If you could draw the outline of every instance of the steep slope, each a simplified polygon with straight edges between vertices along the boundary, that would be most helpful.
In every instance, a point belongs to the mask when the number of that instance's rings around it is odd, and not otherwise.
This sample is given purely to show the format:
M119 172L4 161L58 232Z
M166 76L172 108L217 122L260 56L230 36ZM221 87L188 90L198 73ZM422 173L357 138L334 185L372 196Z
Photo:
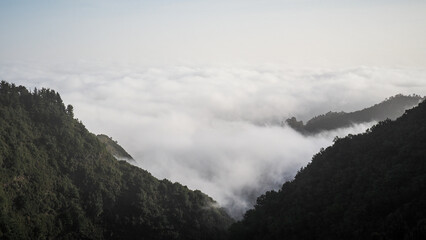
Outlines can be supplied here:
M408 111L396 121L387 120L379 123L365 133L336 140L334 145L316 154L309 165L298 173L293 181L285 183L279 192L268 192L257 199L257 203L254 209L247 212L243 220L232 226L230 239L426 239L426 101L417 107Z
M304 125L302 121L298 121L295 117L286 120L286 122L289 126L298 131L305 134L314 134L323 131L346 127L350 127L352 124L369 122L374 121L382 121L389 118L389 119L394 120L401 115L408 109L417 105L423 98L417 95L407 96L399 94L389 98L382 102L371 107L357 111L348 113L344 112L329 112L325 114L317 116L311 119Z
M222 209L215 207L215 202L209 197L199 191L190 191L184 186L164 180L158 180L145 171L122 161L118 161L106 150L105 146L78 121L74 119L72 106L65 107L58 93L49 89L35 90L32 94L25 87L12 85L2 81L0 85L0 239L219 239L224 237L225 230L232 221Z
M104 144L105 144L107 151L113 155L116 159L121 160L134 160L131 155L124 150L119 144L110 137L104 134L100 134L98 135L97 136L98 140Z

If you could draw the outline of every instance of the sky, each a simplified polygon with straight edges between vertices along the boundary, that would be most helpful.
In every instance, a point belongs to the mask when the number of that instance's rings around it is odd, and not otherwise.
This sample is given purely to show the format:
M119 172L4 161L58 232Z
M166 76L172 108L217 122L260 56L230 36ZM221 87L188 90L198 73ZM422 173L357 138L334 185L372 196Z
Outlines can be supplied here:
M174 0L143 1L129 0L120 1L110 0L86 0L64 1L41 0L37 1L23 0L1 0L0 5L0 60L8 60L46 62L72 62L77 60L117 62L130 62L148 65L159 64L249 64L277 63L307 66L356 66L360 65L425 67L426 61L426 33L425 29L426 15L426 2L412 0L362 1L265 0L235 0L231 1L217 0Z
M404 0L375 1L245 0L223 1L163 0L151 1L75 0L71 1L55 0L0 0L0 79L23 85L31 89L46 87L58 91L66 104L73 104L76 118L82 121L92 133L107 134L120 143L136 160L136 165L147 170L160 179L167 178L207 193L237 218L253 205L255 198L267 190L276 189L285 181L290 179L323 147L331 146L333 137L362 132L376 123L371 122L313 136L303 136L280 123L287 118L294 116L304 121L329 111L354 111L371 106L399 93L426 96L426 1Z

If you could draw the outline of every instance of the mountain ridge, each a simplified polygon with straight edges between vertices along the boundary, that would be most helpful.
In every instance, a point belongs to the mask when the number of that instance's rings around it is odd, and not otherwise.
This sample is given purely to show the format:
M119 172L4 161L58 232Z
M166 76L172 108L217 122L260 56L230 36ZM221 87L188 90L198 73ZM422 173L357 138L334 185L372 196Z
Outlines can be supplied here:
M231 228L230 239L422 239L426 239L426 168L426 102L422 101L418 106L406 111L401 117L394 121L388 119L377 124L365 133L336 139L333 145L315 155L310 163L296 174L294 180L284 183L280 191L270 191L259 197L254 208L246 213L242 221L235 223Z
M7 239L195 239L223 239L226 235L226 229L233 221L222 208L216 207L216 201L198 190L192 191L178 183L156 179L148 172L123 161L117 161L95 135L89 132L82 123L74 118L72 104L65 107L58 92L48 89L35 89L31 92L24 87L1 81L0 86L0 239Z
M405 112L405 110L412 108L425 99L425 98L415 94L409 95L398 94L388 98L381 102L370 107L365 108L361 110L350 112L330 112L313 117L304 124L303 121L299 121L294 117L286 119L285 123L297 131L303 134L308 135L316 134L322 131L327 131L342 128L349 127L354 124L365 123L374 121L377 122L382 121L388 118L394 120Z

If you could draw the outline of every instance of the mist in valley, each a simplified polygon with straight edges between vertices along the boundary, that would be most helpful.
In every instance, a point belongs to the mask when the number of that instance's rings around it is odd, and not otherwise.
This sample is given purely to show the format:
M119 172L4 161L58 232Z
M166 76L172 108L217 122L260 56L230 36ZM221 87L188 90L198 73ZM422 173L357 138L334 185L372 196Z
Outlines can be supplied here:
M426 94L426 87L422 84L426 76L426 71L407 69L383 68L311 69L286 68L275 66L253 67L207 67L203 66L141 67L72 66L58 66L54 67L15 65L15 69L0 67L0 74L5 79L32 88L48 87L59 91L65 103L74 105L75 114L94 134L104 133L116 139L136 160L133 164L149 171L157 178L180 182L192 189L199 189L212 197L235 218L240 218L245 211L253 206L257 197L266 191L279 189L284 182L292 179L298 170L309 162L314 154L332 144L334 138L363 132L376 122L353 125L349 128L339 129L305 137L284 124L284 119L293 116L306 121L313 116L331 111L353 111L374 105L395 94Z

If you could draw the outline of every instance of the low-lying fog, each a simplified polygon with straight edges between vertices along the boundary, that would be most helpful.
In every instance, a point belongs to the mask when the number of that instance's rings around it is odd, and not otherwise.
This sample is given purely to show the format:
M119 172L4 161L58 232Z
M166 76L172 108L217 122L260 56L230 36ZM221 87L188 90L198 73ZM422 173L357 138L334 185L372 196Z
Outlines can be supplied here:
M301 167L306 165L320 148L330 146L335 136L362 132L374 123L368 123L308 137L302 135L285 126L279 126L282 120L294 116L305 121L313 116L330 111L352 111L368 107L398 93L426 95L426 70L397 68L376 68L364 67L332 70L328 69L293 69L276 66L238 67L194 67L178 66L170 67L94 66L79 65L71 66L31 66L23 64L2 64L0 68L0 79L34 88L48 87L58 91L66 104L73 104L76 115L93 133L104 133L116 140L134 157L138 166L147 170L160 179L165 178L182 183L192 189L198 189L210 195L237 218L247 209L251 207L256 197L267 190L279 188L284 181L292 178Z

